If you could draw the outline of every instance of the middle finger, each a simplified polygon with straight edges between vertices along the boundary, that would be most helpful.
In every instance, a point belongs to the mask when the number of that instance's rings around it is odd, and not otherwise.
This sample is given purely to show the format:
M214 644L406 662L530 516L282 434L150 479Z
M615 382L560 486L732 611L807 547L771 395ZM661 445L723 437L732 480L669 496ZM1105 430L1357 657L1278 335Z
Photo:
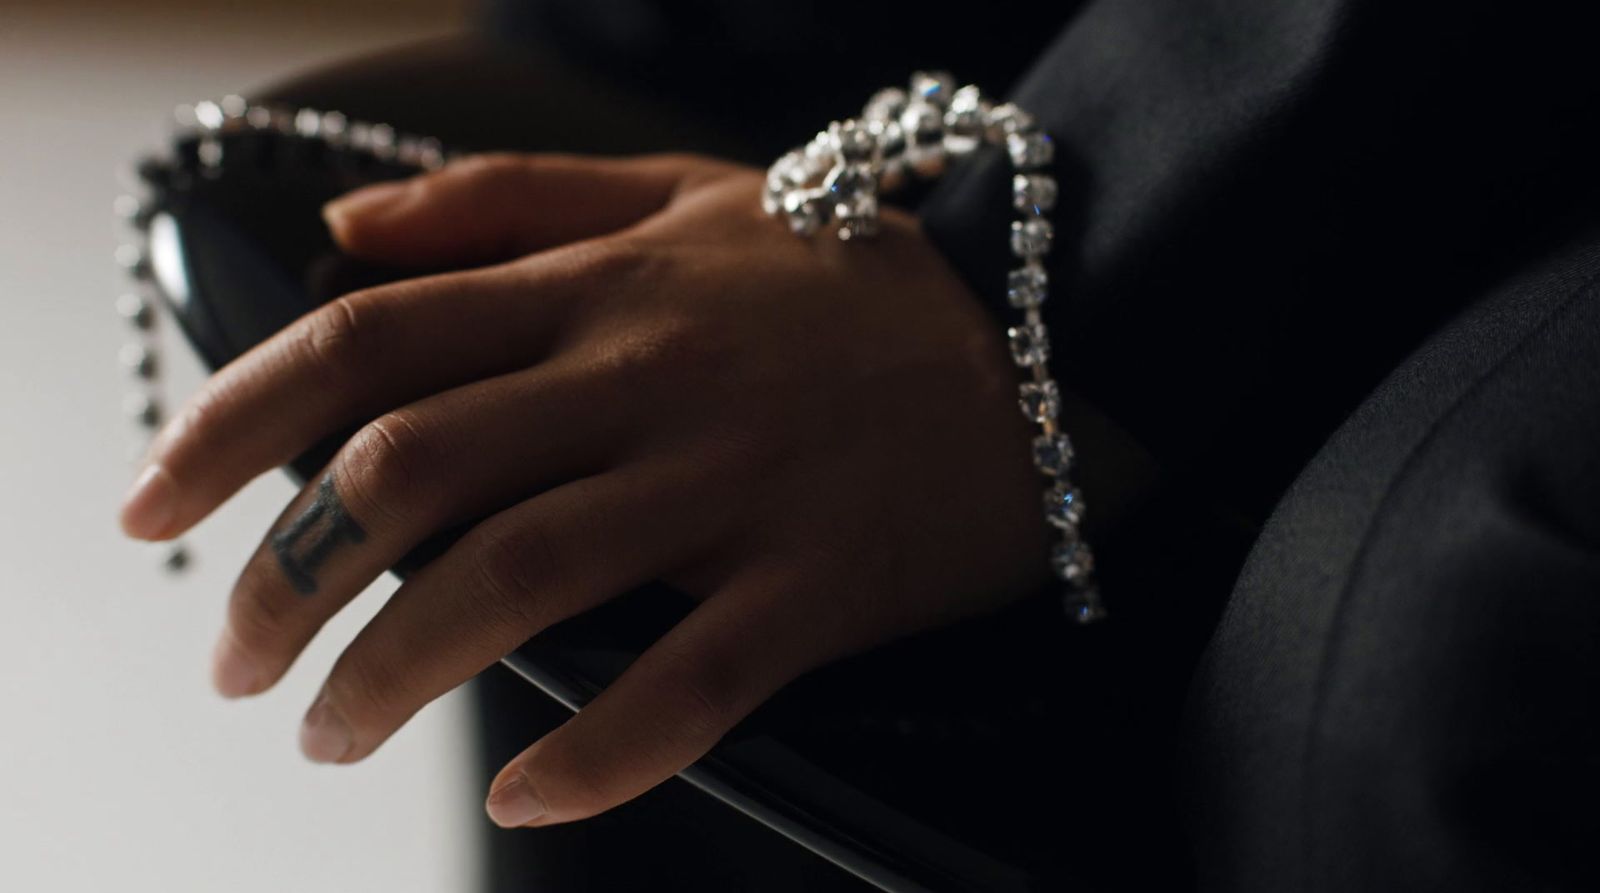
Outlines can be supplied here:
M610 460L603 447L616 443L621 417L612 401L597 399L595 380L576 362L558 359L534 368L463 386L385 414L360 430L286 508L246 565L231 594L226 622L214 654L213 681L218 691L230 697L259 693L277 681L322 625L373 580L434 532L492 513L531 494L603 468Z

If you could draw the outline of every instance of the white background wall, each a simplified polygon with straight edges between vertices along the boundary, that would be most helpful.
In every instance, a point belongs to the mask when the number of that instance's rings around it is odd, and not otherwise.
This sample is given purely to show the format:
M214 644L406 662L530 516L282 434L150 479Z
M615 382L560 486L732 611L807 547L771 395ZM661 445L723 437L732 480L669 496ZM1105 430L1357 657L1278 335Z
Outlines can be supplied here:
M370 592L326 630L280 688L251 702L226 703L208 689L207 660L233 576L292 490L276 473L257 482L191 537L199 563L175 580L156 568L156 555L119 537L113 516L131 471L125 455L131 429L119 412L124 380L114 358L125 333L110 307L121 282L109 259L118 233L109 213L123 162L158 142L173 104L238 91L294 69L451 27L452 9L359 15L310 6L285 14L269 2L204 13L184 5L16 3L0 0L0 891L341 891L464 891L472 889L481 793L469 782L468 704L453 695L430 707L371 759L354 767L313 767L296 751L296 725L333 657L388 591ZM198 382L198 370L185 354L167 365L181 395Z

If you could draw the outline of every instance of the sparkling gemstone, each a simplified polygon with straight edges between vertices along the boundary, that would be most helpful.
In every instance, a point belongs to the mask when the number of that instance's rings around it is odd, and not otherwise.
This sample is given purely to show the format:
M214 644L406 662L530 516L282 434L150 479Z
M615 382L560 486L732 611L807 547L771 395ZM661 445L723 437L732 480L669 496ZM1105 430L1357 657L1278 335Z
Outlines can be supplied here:
M836 165L823 181L823 187L827 192L830 200L841 205L853 203L858 199L875 195L876 183L869 166L865 164L854 163Z
M859 200L854 206L839 205L836 210L839 225L838 238L842 241L848 241L855 238L867 238L878 234L878 221L876 200L870 197Z
M1087 581L1092 574L1094 567L1093 553L1086 544L1074 538L1060 543L1053 547L1050 558L1050 563L1058 578L1068 583L1082 583Z
M154 398L144 394L130 394L124 400L124 412L141 425L148 428L153 428L159 425L162 417L160 405Z
M119 362L135 376L144 379L153 379L157 370L157 361L154 352L142 344L130 343L122 346L119 351Z
M909 97L905 90L897 88L886 88L875 93L869 100L864 109L863 116L870 121L879 122L891 121L898 118L908 103Z
M768 173L769 181L774 178L785 181L790 184L799 185L804 183L807 178L807 166L805 156L801 151L793 150L780 157L769 169Z
M1063 529L1074 530L1081 522L1085 508L1081 494L1077 489L1063 483L1058 483L1044 494L1044 499L1047 521Z
M196 157L203 168L214 169L220 166L223 160L224 150L222 142L216 138L208 136L201 139L196 148Z
M1046 254L1050 249L1053 237L1053 228L1049 222L1042 218L1032 218L1025 221L1016 221L1012 222L1011 245L1013 253L1022 258L1034 258Z
M170 573L177 573L182 571L190 564L191 558L186 548L180 544L175 544L168 547L165 551L162 563L164 568Z
M924 102L913 102L902 114L899 122L906 139L911 146L932 146L942 143L944 123L943 113L939 108Z
M1005 103L992 108L988 116L988 121L992 139L997 142L1014 134L1031 133L1037 129L1037 123L1034 116L1012 103Z
M194 106L193 113L196 123L202 128L209 131L219 130L223 125L226 116L218 103L210 101L203 101Z
M368 151L371 147L371 126L363 122L357 121L350 123L347 131L346 142L353 149L360 151Z
M297 112L294 120L295 130L300 136L310 138L318 136L321 123L321 115L319 111L311 108L304 108Z
M1036 467L1046 475L1057 476L1068 470L1074 457L1074 450L1069 437L1064 433L1038 435L1033 442L1033 454Z
M1049 357L1048 333L1044 325L1024 325L1017 327L1011 327L1007 331L1012 358L1018 366L1029 367L1044 363Z
M370 130L371 149L375 157L385 160L394 157L397 134L391 125L379 123L372 126Z
M425 136L418 142L420 154L418 160L424 170L436 171L445 165L445 146L439 141L431 136Z
M904 152L907 142L905 132L898 118L892 120L871 122L868 126L877 143L879 151L881 157L887 159L897 156Z
M1013 164L1019 170L1033 170L1050 165L1054 158L1054 142L1048 135L1041 133L1014 134L1008 135L1006 141L1007 149Z
M815 190L789 192L783 199L783 209L788 218L789 226L794 233L806 236L813 235L826 218L825 204L820 193Z
M1074 588L1063 596L1063 609L1070 618L1081 625L1093 624L1106 618L1106 612L1096 590L1092 588Z
M948 107L953 110L975 110L983 112L986 118L990 105L976 85L967 85L957 90L953 93Z
M1058 194L1057 182L1053 177L1041 174L1016 174L1013 179L1013 204L1016 210L1041 216L1055 207Z
M420 138L412 135L402 135L396 143L396 159L400 164L410 166L420 166L422 157L422 147Z
M1052 379L1041 382L1025 382L1020 387L1020 407L1025 417L1037 423L1054 420L1059 412L1060 399L1058 386Z
M145 213L144 205L139 198L133 195L124 194L117 197L113 202L113 213L120 219L131 222L139 220Z
M332 145L339 146L344 144L348 129L348 119L344 114L337 111L330 111L322 114L319 126L319 133Z
M295 132L295 114L288 108L273 106L270 111L271 119L271 129L280 134L293 136Z
M955 81L952 75L943 71L919 71L914 73L911 79L911 93L922 100L942 107L950 101L956 89Z
M154 309L148 301L136 294L128 293L119 296L116 301L116 309L119 315L131 325L136 328L146 330L152 327L154 323Z
M782 199L787 185L780 180L769 177L763 190L761 201L763 212L770 216L775 216L782 211Z
M1007 278L1007 296L1011 306L1024 309L1038 307L1046 300L1048 292L1048 279L1046 271L1041 267L1031 264L1009 272Z
M847 162L861 162L870 160L876 148L876 142L871 132L862 124L854 120L830 123L828 134L832 148Z
M944 114L945 146L951 154L964 155L976 149L981 143L985 135L987 104L976 87L968 86L957 90Z

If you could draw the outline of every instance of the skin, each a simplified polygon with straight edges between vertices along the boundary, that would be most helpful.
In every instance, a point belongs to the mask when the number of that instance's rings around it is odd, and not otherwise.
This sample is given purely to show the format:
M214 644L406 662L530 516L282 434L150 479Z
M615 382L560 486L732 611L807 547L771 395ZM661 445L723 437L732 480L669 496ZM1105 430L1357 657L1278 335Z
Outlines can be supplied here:
M914 217L886 207L881 237L864 244L795 236L759 210L760 171L688 155L611 160L525 155L476 157L404 183L366 188L329 206L325 217L343 250L370 259L460 269L351 294L313 312L217 373L160 435L121 515L129 536L161 540L181 535L244 485L332 432L365 425L285 510L238 578L215 653L214 684L227 697L256 694L274 685L325 621L419 541L440 528L484 518L445 554L407 580L336 661L301 730L302 749L314 760L349 764L370 754L420 709L554 623L648 581L663 580L700 604L586 708L508 763L490 788L489 816L504 826L544 825L589 817L639 795L703 755L733 724L799 673L889 639L994 608L1046 583L1048 538L1039 500L1045 482L1029 461L1032 431L1016 407L1017 378L998 325L922 234Z

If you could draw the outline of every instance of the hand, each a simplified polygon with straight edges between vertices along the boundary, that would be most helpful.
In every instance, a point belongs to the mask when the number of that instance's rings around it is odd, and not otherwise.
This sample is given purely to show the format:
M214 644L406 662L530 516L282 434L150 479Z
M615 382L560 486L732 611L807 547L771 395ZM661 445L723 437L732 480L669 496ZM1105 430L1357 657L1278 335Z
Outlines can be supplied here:
M361 428L275 522L237 582L215 655L214 684L228 697L259 693L276 682L328 617L419 542L444 527L485 519L401 587L337 660L300 733L303 751L315 761L352 762L367 756L419 709L551 625L640 584L661 579L700 604L580 713L517 756L496 778L487 808L501 825L540 825L588 817L640 794L700 757L737 721L793 677L821 663L906 633L996 607L1046 579L1047 535L1013 368L996 324L905 213L885 208L881 237L866 244L798 238L759 211L760 172L703 158L675 156L606 160L553 156L482 156L406 182L366 188L329 206L327 218L347 252L383 261L472 268L351 293L308 315L217 373L157 439L121 517L130 536L159 540L181 535L246 483L336 431Z

